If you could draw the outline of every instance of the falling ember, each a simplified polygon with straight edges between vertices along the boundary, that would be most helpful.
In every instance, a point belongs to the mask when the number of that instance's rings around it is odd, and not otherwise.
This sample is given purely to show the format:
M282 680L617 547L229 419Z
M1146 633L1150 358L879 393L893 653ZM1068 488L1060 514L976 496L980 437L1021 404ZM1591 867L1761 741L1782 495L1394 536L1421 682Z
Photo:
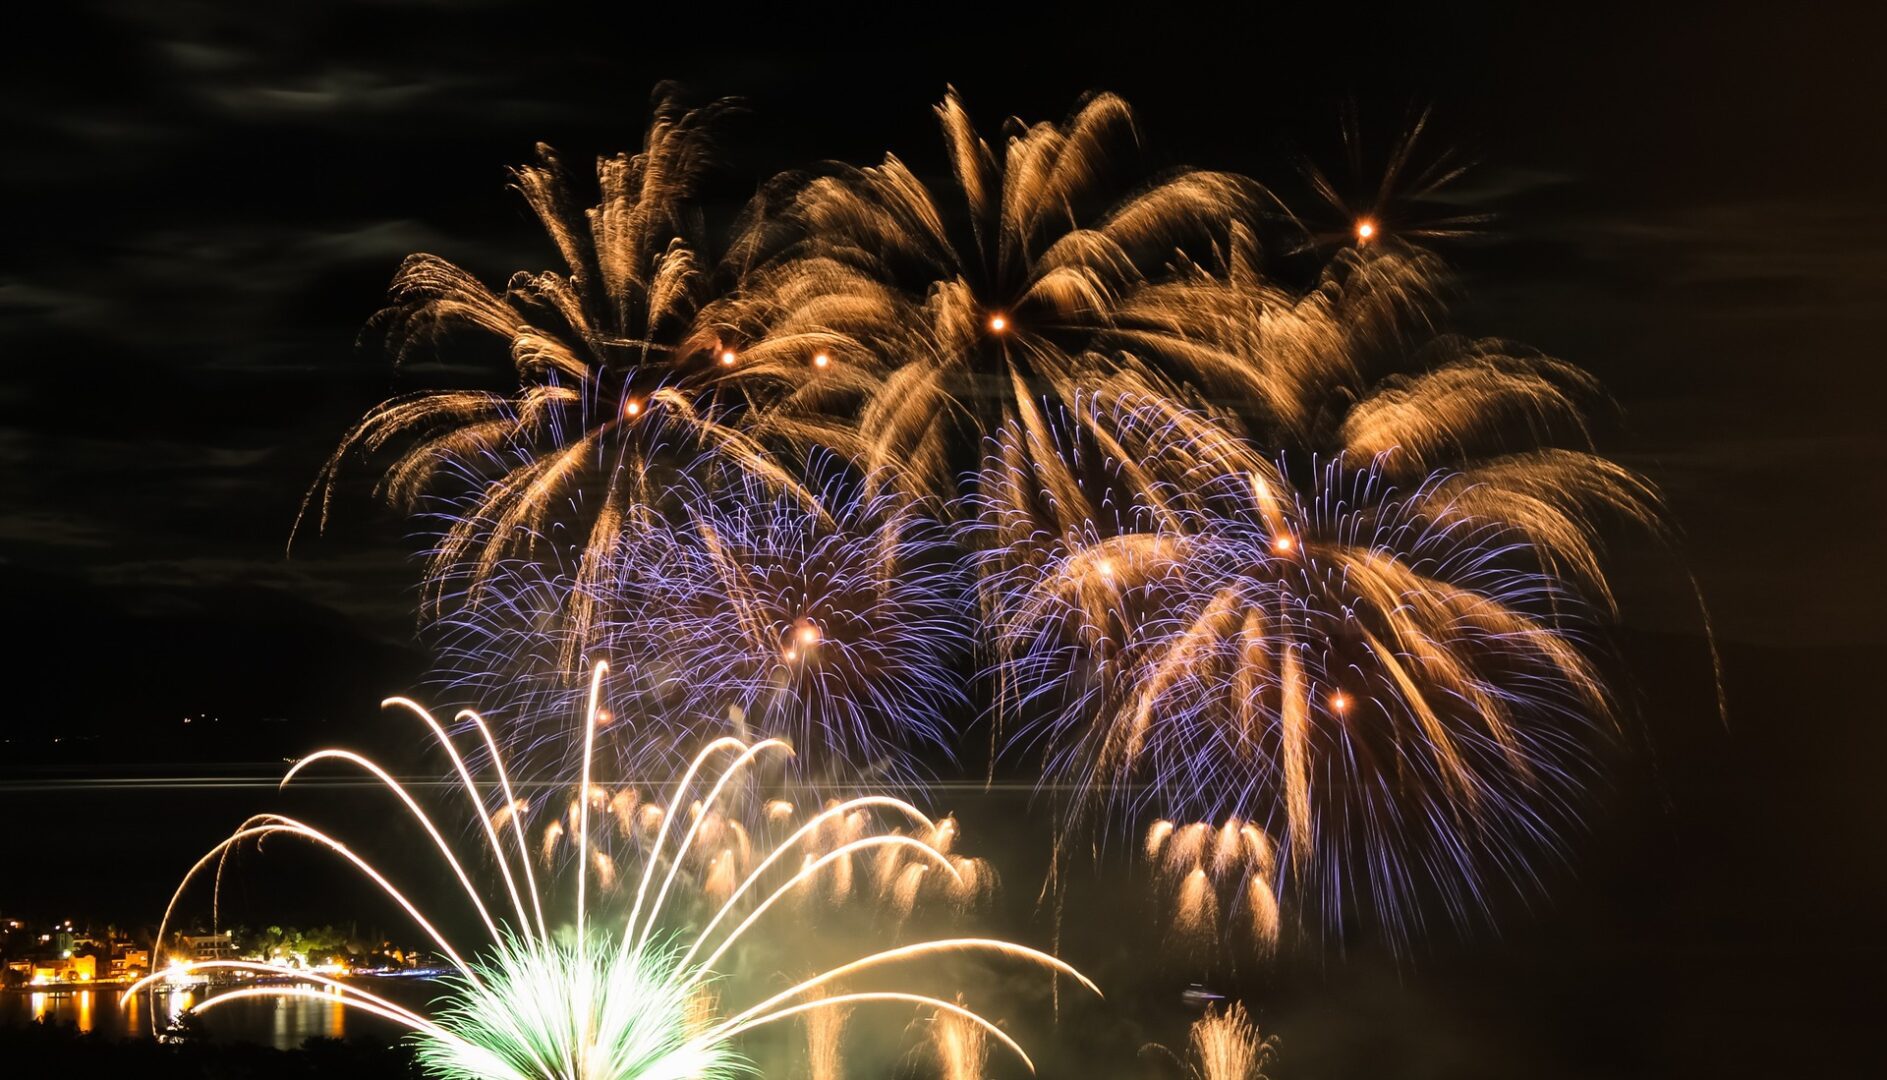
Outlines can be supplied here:
M853 858L848 854L842 854L832 861L829 879L829 887L828 898L835 903L843 903L852 896L854 877Z
M1263 953L1275 951L1279 942L1281 925L1280 912L1275 892L1267 878L1254 874L1247 884L1248 911L1254 939Z
M737 886L739 867L733 851L724 849L711 861L702 892L711 903L718 905L726 903Z
M660 827L666 816L666 811L664 807L655 803L649 803L644 805L639 813L639 824L645 831L653 833Z
M1271 547L1274 552L1281 555L1290 553L1295 547L1295 540L1288 534L1280 534L1273 539Z
M827 367L831 363L831 359L830 355L824 352L820 352L813 357L813 363L816 367L823 368Z
M643 410L643 404L639 399L631 398L624 403L623 410L625 416L631 418L639 416Z
M723 350L720 354L719 360L722 365L731 367L737 362L737 354L732 348Z
M528 812L529 804L527 800L518 799L508 802L492 815L490 822L492 829L502 830L513 817L522 815Z
M624 837L632 836L634 829L635 813L639 799L639 793L631 788L624 788L616 793L610 800L609 807L618 824L620 835Z
M916 907L919 895L924 886L930 871L930 866L922 864L913 864L904 868L898 877L892 893L891 906L895 912L901 916L908 916Z
M1195 822L1177 829L1166 846L1165 863L1170 872L1184 872L1199 864L1202 858L1211 828L1207 823Z
M1357 222L1355 229L1355 234L1359 244L1367 244L1375 237L1378 230L1376 224L1369 219L1362 219Z
M513 814L514 848L482 813L478 819L504 887L495 897L476 886L445 836L404 786L378 765L349 751L323 750L300 760L286 773L284 786L317 761L341 761L361 767L396 793L442 859L489 936L489 946L467 955L371 864L335 837L281 814L256 814L187 871L158 925L152 973L124 991L128 999L174 976L241 974L268 980L231 989L189 1007L196 1013L252 997L317 998L382 1017L413 1032L420 1066L447 1080L506 1077L540 1080L629 1080L662 1077L726 1080L756 1072L739 1047L745 1032L794 1017L877 1002L926 1008L969 1024L1034 1068L1016 1039L966 1005L910 990L859 989L860 976L934 957L972 953L1023 961L1095 989L1076 969L1050 955L996 939L960 938L925 941L860 956L733 1011L722 1004L744 951L735 949L768 912L816 877L883 846L904 848L922 870L957 876L948 858L909 835L871 832L794 868L790 857L803 838L819 834L832 821L885 812L916 830L933 830L937 824L903 800L865 795L836 803L803 824L748 872L735 868L736 852L725 848L715 858L710 891L719 901L669 930L671 894L703 829L723 816L718 804L726 788L764 754L791 753L778 739L752 744L720 737L701 749L676 785L670 805L695 807L696 813L667 815L640 863L630 906L605 913L587 888L594 876L606 892L615 884L616 866L605 857L574 859L574 919L558 924L544 915L552 891L539 889L523 826ZM439 1008L429 1016L359 987L283 963L239 960L164 961L163 946L180 900L195 879L237 846L276 835L300 836L349 862L406 912L450 967ZM423 719L451 758L467 798L482 807L480 785L443 725L408 699L389 699ZM579 792L589 792L597 694L605 669L599 663L593 677ZM471 714L507 801L516 801L495 740L477 715ZM580 798L575 848L589 853L591 798Z
M1244 847L1243 838L1240 833L1241 822L1235 818L1228 818L1218 831L1212 852L1211 873L1215 879L1223 880L1241 864Z
M1150 860L1157 860L1165 844L1174 831L1174 824L1170 821L1162 819L1157 821L1149 828L1145 841L1145 849L1146 857Z
M726 829L733 839L732 851L738 860L738 864L743 870L752 864L753 850L751 837L745 826L740 821L726 820Z
M1251 862L1255 874L1267 878L1273 877L1276 869L1275 849L1268 835L1254 824L1247 823L1240 830L1247 849L1247 856Z
M698 805L693 816L699 819L699 823L696 827L696 842L699 847L710 850L720 847L727 832L727 819L718 811L710 811Z
M989 316L988 323L988 327L992 332L1000 334L1006 331L1008 327L1008 322L1005 316L999 314Z
M942 854L949 854L961 830L953 815L940 819L934 828L930 829L926 839L929 845Z
M952 891L950 898L959 910L967 910L987 900L995 891L996 879L995 872L985 860L973 858L952 858L951 863L957 874L956 880L948 883Z
M1329 703L1332 710L1338 713L1345 713L1349 708L1351 703L1349 697L1341 691L1337 691L1330 696Z
M1218 902L1211 880L1203 867L1194 867L1181 884L1173 929L1182 939L1199 944L1210 943L1218 934Z
M815 624L806 623L799 628L796 634L798 640L801 645L808 648L818 644L822 637L821 632Z
M892 891L903 863L902 852L896 849L887 849L880 852L874 861L873 876L877 887L881 894L888 896Z

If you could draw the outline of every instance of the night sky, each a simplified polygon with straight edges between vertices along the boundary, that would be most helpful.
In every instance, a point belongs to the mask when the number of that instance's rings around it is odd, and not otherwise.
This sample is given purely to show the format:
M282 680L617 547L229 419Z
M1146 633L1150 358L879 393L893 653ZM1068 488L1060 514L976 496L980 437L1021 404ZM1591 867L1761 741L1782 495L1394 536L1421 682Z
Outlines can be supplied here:
M341 732L374 738L374 703L421 674L408 525L357 496L329 534L287 543L301 498L337 437L366 407L428 374L397 375L363 327L405 253L440 253L494 281L555 259L504 176L541 139L576 162L637 144L654 84L678 79L697 100L736 94L748 107L728 128L710 210L728 218L768 175L826 158L867 164L892 149L928 176L944 168L929 108L953 84L988 132L1006 115L1059 120L1084 90L1113 89L1132 102L1154 160L1246 172L1294 198L1300 155L1331 165L1339 111L1353 104L1368 133L1392 133L1425 105L1435 107L1428 140L1478 161L1450 197L1495 217L1475 239L1440 246L1462 275L1461 329L1524 341L1596 372L1618 401L1601 444L1664 487L1683 538L1677 554L1623 538L1614 553L1626 621L1617 638L1631 706L1616 779L1544 891L1486 928L1436 931L1399 958L1366 941L1294 958L1250 1000L1284 1048L1275 1076L1843 1076L1866 1067L1883 997L1887 740L1877 688L1887 532L1887 150L1881 24L1781 7L1519 11L1520 4L1354 19L1327 5L1214 11L1167 3L1022 16L925 6L922 20L811 7L751 20L709 4L646 20L628 3L599 14L560 4L178 3L51 4L11 40L0 101L5 237L0 252L0 600L7 614L0 812L35 825L0 838L0 914L64 907L129 921L156 905L191 854L227 832L235 802L198 824L167 812L203 794L127 786L93 797L60 786L71 778L252 772ZM1722 649L1728 718L1720 717L1689 573L1694 571ZM56 884L21 886L26 867L56 864Z

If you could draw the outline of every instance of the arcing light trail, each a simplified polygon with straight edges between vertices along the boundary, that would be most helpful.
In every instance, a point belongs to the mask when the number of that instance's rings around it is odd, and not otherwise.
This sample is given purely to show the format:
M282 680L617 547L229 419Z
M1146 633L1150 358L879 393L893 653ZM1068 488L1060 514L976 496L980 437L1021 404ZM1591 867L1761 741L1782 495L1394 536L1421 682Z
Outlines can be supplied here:
M487 899L436 825L403 784L368 759L344 750L318 751L289 769L284 786L317 761L340 761L364 770L402 802L459 885L490 940L482 950L464 951L448 939L422 908L347 844L312 826L281 814L257 814L203 856L184 876L158 928L158 948L191 880L240 844L270 836L296 836L325 848L368 878L405 912L456 971L445 1004L428 1016L362 989L284 964L231 960L153 964L154 973L125 991L137 994L172 976L220 971L282 977L294 985L244 987L208 998L195 1011L254 996L318 996L389 1020L415 1033L421 1062L436 1075L457 1080L632 1080L733 1077L748 1069L738 1041L748 1031L811 1012L881 1004L917 1006L971 1025L1028 1063L1023 1047L981 1013L936 995L889 989L854 989L859 979L939 956L969 954L1016 960L1095 988L1081 973L1054 956L996 939L952 938L899 946L840 964L739 1009L723 1008L719 993L730 971L730 952L788 898L851 859L895 849L930 863L939 876L959 873L934 840L949 833L908 803L885 795L840 800L808 818L751 869L698 927L682 933L664 923L688 854L709 818L758 757L791 752L777 740L716 739L699 751L672 791L669 806L699 805L698 814L663 814L626 914L597 902L589 859L575 860L573 915L566 924L547 908L548 892L537 879L521 814L495 815L444 725L407 699L389 699L425 723L448 755L502 880L502 895ZM922 838L893 832L859 836L802 862L800 844L830 822L861 812L889 812L915 827ZM600 689L607 667L596 666L581 740L585 750L578 791L590 791ZM495 739L475 713L462 717L479 732L506 807L517 801ZM590 798L578 799L577 849L587 852L593 823Z

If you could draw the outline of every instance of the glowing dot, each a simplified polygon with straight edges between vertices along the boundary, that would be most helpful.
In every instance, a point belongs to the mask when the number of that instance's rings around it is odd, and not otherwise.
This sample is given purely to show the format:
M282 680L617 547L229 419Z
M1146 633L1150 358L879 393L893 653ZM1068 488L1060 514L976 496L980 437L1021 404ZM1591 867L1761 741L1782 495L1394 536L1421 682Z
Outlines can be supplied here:
M599 726L606 726L613 721L613 715L608 709L598 709L596 716L596 724Z
M1272 541L1272 548L1275 553L1286 554L1292 551L1295 545L1292 537L1288 535L1279 535Z
M795 661L798 657L798 651L789 647L783 650L783 658L787 661Z
M821 635L819 630L815 625L807 624L800 627L797 633L798 640L802 645L811 646L816 644L820 641Z
M1350 700L1345 693L1339 691L1333 694L1330 699L1330 705L1333 710L1340 713L1347 711L1350 705Z
M831 358L828 353L820 352L813 359L813 364L818 367L823 368L828 366L831 362Z
M630 398L625 404L623 410L626 417L633 417L639 416L643 409L643 406L639 399Z
M1356 235L1359 243L1367 243L1376 235L1377 227L1374 222L1368 219L1361 219L1356 226Z
M1101 558L1095 564L1096 570L1101 574L1105 576L1112 576L1114 568L1111 559L1105 558Z
M719 359L722 366L732 366L736 363L737 355L733 349L726 349L721 352Z
M999 333L1005 332L1008 327L1008 323L1006 317L1000 314L995 314L990 317L988 321L989 328L992 332Z

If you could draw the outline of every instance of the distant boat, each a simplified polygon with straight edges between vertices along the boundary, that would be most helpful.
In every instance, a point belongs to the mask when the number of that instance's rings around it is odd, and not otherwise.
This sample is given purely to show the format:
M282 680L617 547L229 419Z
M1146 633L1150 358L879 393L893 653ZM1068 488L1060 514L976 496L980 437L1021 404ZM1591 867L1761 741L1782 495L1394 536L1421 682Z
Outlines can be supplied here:
M1226 996L1213 991L1198 983L1192 983L1187 986L1180 995L1182 1003L1192 1008L1204 1008L1215 1002L1226 1000Z

